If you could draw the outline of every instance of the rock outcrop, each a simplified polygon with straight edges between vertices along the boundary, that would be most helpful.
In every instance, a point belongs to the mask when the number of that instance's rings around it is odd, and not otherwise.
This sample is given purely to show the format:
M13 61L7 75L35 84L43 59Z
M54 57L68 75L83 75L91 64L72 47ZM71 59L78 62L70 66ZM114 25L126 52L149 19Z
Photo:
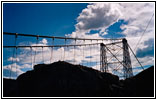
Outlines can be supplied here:
M118 76L113 75L109 73L103 73L97 70L95 70L91 68L79 65L73 65L66 62L62 62L61 61L50 64L39 64L35 66L34 65L34 70L28 71L25 73L21 75L15 80L14 81L15 88L13 89L7 89L7 85L11 84L12 83L7 83L6 79L4 79L4 91L3 89L4 96L9 96L28 97L114 97L141 96L139 97L148 96L153 96L154 92L154 71L153 67L151 67L137 75L131 78L124 80L119 80ZM13 91L16 94L12 94Z

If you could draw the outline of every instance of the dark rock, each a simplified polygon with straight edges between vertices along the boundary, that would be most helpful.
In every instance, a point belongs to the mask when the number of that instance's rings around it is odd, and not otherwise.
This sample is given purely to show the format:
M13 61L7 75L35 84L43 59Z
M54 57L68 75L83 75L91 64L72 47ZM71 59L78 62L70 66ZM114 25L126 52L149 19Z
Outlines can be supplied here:
M79 65L74 65L64 62L59 61L51 64L39 64L34 66L34 70L28 71L25 73L21 75L15 80L4 79L3 82L3 92L4 96L9 97L13 96L22 97L153 97L154 95L154 68L153 66L143 71L134 77L123 80L119 80L118 76L108 73L104 73L97 70L95 70L91 68Z
M12 79L9 79L3 78L3 96L6 97L14 97L18 96L17 85L16 80Z
M129 78L125 80L122 82L124 85L123 87L125 91L124 94L126 96L142 97L153 97L154 95L154 66L151 66L151 67L143 71L135 76L131 78Z
M109 84L106 83L100 75L98 71L91 68L86 67L78 65L74 65L64 62L57 62L52 64L46 65L44 64L36 65L32 71L29 71L19 76L17 80L18 81L19 91L20 95L23 96L38 96L36 97L43 96L52 96L50 97L59 96L66 96L70 97L75 96L91 96L89 97L98 96L109 96L110 94L111 93L107 91L110 91Z
M153 97L154 95L154 66L153 66L149 68L136 75L137 76L133 77L136 85L136 96L149 97Z

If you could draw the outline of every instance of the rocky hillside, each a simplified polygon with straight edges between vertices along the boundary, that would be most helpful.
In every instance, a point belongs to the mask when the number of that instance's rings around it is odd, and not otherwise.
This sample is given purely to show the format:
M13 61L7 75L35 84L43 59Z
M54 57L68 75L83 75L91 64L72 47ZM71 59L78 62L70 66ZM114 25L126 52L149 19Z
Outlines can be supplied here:
M137 75L131 78L124 80L119 80L118 76L113 75L108 73L103 73L94 69L79 65L73 65L66 62L62 62L60 61L50 64L41 64L34 66L34 70L30 71L28 71L25 73L21 75L15 80L3 79L3 92L4 96L8 97L12 96L23 97L116 97L121 97L134 96L132 97L138 96L147 97L152 96L153 98L154 92L154 68L153 66Z

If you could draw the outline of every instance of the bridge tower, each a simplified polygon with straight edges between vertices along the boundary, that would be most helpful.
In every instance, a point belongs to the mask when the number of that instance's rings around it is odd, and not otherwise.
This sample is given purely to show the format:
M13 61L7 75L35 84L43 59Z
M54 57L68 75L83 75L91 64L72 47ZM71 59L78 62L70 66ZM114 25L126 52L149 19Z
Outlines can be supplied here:
M123 78L125 78L125 79L133 76L133 74L131 62L129 50L127 41L124 37L121 42L117 42L109 44L106 45L106 44L101 43L100 46L100 71L105 72L109 72L109 64L112 63L108 61L108 58L107 53L110 53L110 56L113 56L110 58L115 58L117 62L112 62L114 65L114 63L118 63L122 65L121 68L122 66L121 70L123 73ZM122 44L121 47L122 53L123 51L121 58L124 60L120 61L120 58L116 57L118 56L112 52L112 48L111 50L107 45L113 45L111 46L118 44L120 43ZM113 69L111 70L116 70L116 64Z

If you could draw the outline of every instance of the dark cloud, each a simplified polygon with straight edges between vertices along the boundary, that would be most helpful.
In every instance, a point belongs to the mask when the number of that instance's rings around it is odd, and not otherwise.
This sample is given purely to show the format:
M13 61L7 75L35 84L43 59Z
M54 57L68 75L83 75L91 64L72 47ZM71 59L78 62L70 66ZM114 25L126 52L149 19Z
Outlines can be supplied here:
M148 47L142 49L138 49L136 53L137 57L142 58L148 56L154 56L154 39L153 38L149 39L149 40L144 42L144 45Z

